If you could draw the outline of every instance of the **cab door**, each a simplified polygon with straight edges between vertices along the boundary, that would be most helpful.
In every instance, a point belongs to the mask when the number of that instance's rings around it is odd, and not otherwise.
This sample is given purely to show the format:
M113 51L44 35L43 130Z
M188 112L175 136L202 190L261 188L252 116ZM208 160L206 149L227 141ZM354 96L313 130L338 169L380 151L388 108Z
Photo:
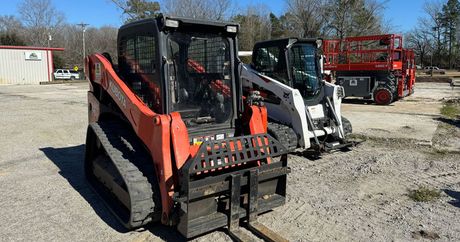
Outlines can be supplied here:
M69 70L64 70L63 73L63 79L71 79L71 74Z
M63 70L57 70L54 74L54 78L57 79L63 79Z

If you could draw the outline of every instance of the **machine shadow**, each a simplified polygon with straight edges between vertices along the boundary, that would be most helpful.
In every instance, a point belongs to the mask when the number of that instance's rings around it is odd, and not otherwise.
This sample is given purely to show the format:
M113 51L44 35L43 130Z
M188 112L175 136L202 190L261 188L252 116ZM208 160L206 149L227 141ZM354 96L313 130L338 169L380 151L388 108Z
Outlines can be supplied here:
M86 181L83 168L85 149L85 144L80 145L60 148L49 147L39 148L59 169L59 174L66 179L69 183L90 205L96 213L105 223L118 232L123 233L129 232L123 225L119 223L117 219L112 215L110 211L105 205L99 196L94 192ZM157 223L146 226L145 228L144 228L156 236L166 241L185 241L184 237L181 235L171 227L165 226Z
M116 219L105 206L96 193L94 192L86 181L83 169L83 163L85 151L85 144L80 145L60 148L49 147L39 148L59 169L59 174L66 179L69 183L90 205L101 219L118 232L127 232L124 228Z
M458 128L460 128L460 121L459 119L455 120L457 119L452 119L441 117L435 119L435 120L448 124L454 126Z
M456 207L460 208L460 192L451 190L449 189L443 189L444 193L445 193L449 196L454 199L454 200L447 202L450 204Z
M371 100L358 98L343 98L342 101L342 103L353 104L367 105L371 105L375 103Z

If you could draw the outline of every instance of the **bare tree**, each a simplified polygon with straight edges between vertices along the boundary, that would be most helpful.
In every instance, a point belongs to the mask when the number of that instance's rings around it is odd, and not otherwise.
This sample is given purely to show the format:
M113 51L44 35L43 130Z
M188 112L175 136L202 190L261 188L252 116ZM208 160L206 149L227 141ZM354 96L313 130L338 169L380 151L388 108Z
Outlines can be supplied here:
M426 58L428 54L432 55L433 48L432 50L432 48L434 40L423 28L423 26L419 25L405 35L405 39L406 47L409 48L413 49L415 53L419 58L419 63L423 66L425 66L427 62Z
M64 60L65 67L82 66L82 58L81 54L82 44L82 32L81 28L73 24L65 24L60 32L53 37L53 41L54 45L65 48L65 51L57 54ZM112 58L116 63L117 57L117 35L118 29L110 26L104 26L99 28L88 28L86 31L86 46L87 54L108 52L112 57Z
M240 49L245 50L251 50L256 42L269 39L271 38L271 30L270 13L267 8L263 5L255 5L251 6L248 6L245 11L245 14L240 14L232 17L232 21L238 22L240 25L239 41Z
M64 15L56 9L52 4L51 0L23 0L19 6L18 11L21 17L22 22L28 29L27 37L31 45L44 46L47 44L49 35L53 35L60 30L60 28L64 22Z
M91 38L88 38L87 44L88 52L91 53L101 53L106 52L110 54L114 62L117 62L117 37L118 29L114 27L110 26L103 26L99 28L91 28L87 30L87 36L91 36Z
M441 17L441 13L443 4L442 0L431 0L424 3L423 9L426 15L426 16L418 19L418 24L424 33L431 35L434 40L436 40L432 44L431 49L433 50L432 57L435 61L436 65L440 65L441 53L444 47L442 41L443 33Z
M381 14L387 1L380 2L373 0L329 0L326 9L326 20L328 24L327 28L330 29L332 35L341 39L348 36L355 36L377 34L382 31L383 16Z
M157 1L145 0L111 0L117 7L123 11L124 19L125 22L131 22L137 20L151 17L155 17L160 9L160 5Z
M297 31L296 32L299 37L318 37L325 34L326 12L325 13L327 0L286 0L287 5L289 14L286 15L292 23L294 27Z
M25 36L26 30L22 24L16 17L12 16L0 16L0 44L3 45L25 45Z
M160 2L164 12L172 15L186 17L202 19L219 20L223 20L228 17L231 5L231 0L163 0Z
M22 29L24 29L24 27L20 20L18 19L14 16L10 16L6 15L8 16L0 16L0 31L3 32L16 32Z

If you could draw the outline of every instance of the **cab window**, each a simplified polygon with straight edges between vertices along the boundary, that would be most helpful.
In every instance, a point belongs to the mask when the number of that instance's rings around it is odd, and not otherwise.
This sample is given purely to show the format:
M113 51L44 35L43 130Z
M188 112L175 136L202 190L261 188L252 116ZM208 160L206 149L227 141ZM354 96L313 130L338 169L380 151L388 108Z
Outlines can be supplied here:
M285 84L288 84L287 72L285 66L285 61L283 51L277 45L272 47L265 47L257 49L256 57L253 64L254 64L256 70Z

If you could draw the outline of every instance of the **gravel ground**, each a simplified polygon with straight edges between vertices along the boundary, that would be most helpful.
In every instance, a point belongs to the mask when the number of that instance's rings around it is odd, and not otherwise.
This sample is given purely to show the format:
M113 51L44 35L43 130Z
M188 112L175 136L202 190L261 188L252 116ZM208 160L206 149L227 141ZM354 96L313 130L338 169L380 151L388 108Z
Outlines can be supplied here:
M395 136L383 137L380 133L372 131L373 122L357 122L354 128L365 141L351 151L328 154L316 161L291 154L289 162L292 172L288 178L288 195L286 205L260 216L258 220L292 241L406 241L417 240L421 237L439 235L438 241L460 241L460 151L454 149L444 150L439 148L450 142L458 142L460 135L459 123L439 119L439 114L433 106L422 108L427 102L439 105L442 97L459 96L459 91L451 92L440 91L435 97L432 90L438 89L440 84L425 83L417 86L418 97L385 108L380 112L399 113L410 116L418 115L438 125L433 133L433 147L420 144L419 140ZM180 235L171 228L159 225L153 225L143 231L125 232L84 181L82 165L87 118L86 95L87 84L26 86L0 86L0 136L0 241L181 241ZM407 195L409 190L416 189L421 186L442 190L441 197L430 203L413 202ZM344 113L356 119L367 116L379 107L372 105L359 105L363 108L344 107ZM222 231L216 231L200 237L195 241L228 241L229 237ZM406 112L414 102L421 102L416 113ZM394 123L399 123L389 114L380 117ZM398 133L396 128L389 133Z

